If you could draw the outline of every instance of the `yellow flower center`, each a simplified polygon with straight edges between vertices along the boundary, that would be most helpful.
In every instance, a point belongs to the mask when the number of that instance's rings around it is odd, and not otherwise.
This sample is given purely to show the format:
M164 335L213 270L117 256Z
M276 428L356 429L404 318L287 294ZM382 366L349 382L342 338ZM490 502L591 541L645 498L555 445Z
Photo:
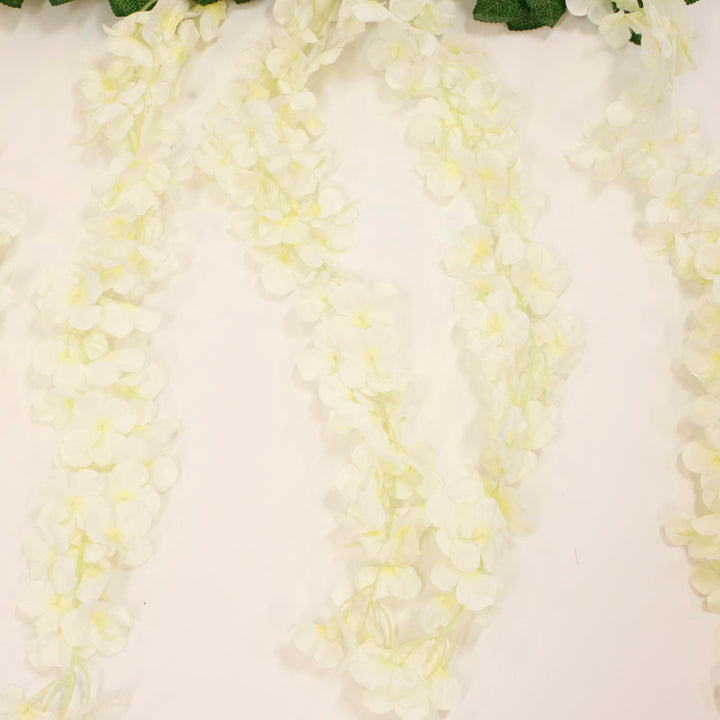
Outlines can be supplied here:
M78 496L75 495L66 497L65 503L67 508L72 514L76 514L80 513L83 509L85 504L83 499Z
M105 632L109 625L109 619L107 613L101 610L98 610L92 614L91 619L91 624L101 633Z
M352 324L360 328L365 329L369 328L370 324L370 319L368 310L363 309L356 312L352 317Z
M106 418L101 418L96 421L94 425L94 430L98 433L103 435L112 429L112 423L110 419Z
M69 294L68 299L69 304L77 306L83 304L86 300L87 296L87 292L84 284L78 284L73 288Z
M122 544L123 534L121 529L117 527L112 527L107 530L107 537L109 541L115 544Z

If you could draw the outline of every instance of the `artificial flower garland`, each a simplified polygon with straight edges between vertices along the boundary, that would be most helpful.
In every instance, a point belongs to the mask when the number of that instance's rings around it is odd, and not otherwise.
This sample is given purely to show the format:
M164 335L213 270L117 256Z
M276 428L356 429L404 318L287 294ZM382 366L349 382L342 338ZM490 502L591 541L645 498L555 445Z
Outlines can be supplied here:
M100 717L114 709L96 703L88 662L96 655L113 655L124 649L132 621L118 588L122 571L145 563L153 551L149 535L161 506L160 496L173 486L177 473L176 461L166 454L178 426L176 421L158 417L157 397L164 384L164 372L150 358L150 336L161 318L143 306L146 295L175 271L176 261L163 239L161 212L168 189L179 178L173 151L180 131L169 119L167 107L177 96L183 69L198 43L213 41L224 18L225 3L204 8L179 0L161 0L152 11L136 14L109 27L106 48L112 58L105 69L90 69L81 87L91 106L89 132L103 144L111 159L109 183L100 196L101 212L93 223L94 239L81 245L73 262L51 274L39 292L38 304L53 337L40 354L35 368L49 383L38 403L39 412L58 434L55 468L45 490L35 526L25 542L32 580L18 607L35 624L29 660L39 670L52 673L53 680L31 696L18 686L7 687L0 696L0 717L22 720L62 720Z
M353 544L361 549L352 590L333 596L333 614L323 623L304 623L294 630L295 644L326 667L346 660L351 677L365 689L365 704L378 714L393 711L404 720L428 718L455 705L460 690L449 669L462 625L484 618L498 595L497 565L511 536L524 533L525 524L517 486L555 430L557 381L565 375L575 339L572 327L546 318L567 284L567 273L544 247L527 243L530 224L519 182L516 142L499 87L486 70L484 58L458 41L445 37L453 4L418 0L384 3L349 0L277 0L273 10L280 25L271 42L260 43L240 56L241 76L209 116L198 165L217 181L239 212L232 225L259 266L261 286L276 296L292 295L295 312L312 326L312 340L297 365L302 377L315 383L335 429L353 432L356 442L352 463L338 479L355 532ZM322 184L331 162L319 143L322 130L307 83L314 72L335 62L348 42L363 31L365 23L378 23L380 37L371 44L372 63L383 70L391 87L403 95L423 98L409 133L412 141L422 148L419 169L435 197L446 198L464 189L478 218L447 256L448 271L458 279L456 305L472 351L478 354L479 394L487 412L479 472L469 469L443 482L434 468L430 451L403 438L405 373L399 369L397 337L381 290L368 287L338 267L353 212L337 191Z
M459 692L449 668L462 624L484 619L498 592L497 563L510 537L526 531L518 485L554 432L558 388L575 353L577 327L550 315L568 275L545 248L528 242L532 224L521 188L515 137L503 93L478 54L447 35L448 5L424 1L277 0L274 11L282 29L241 57L241 77L209 118L198 162L243 210L235 224L237 236L250 242L264 288L278 296L292 295L295 311L313 327L312 339L298 366L303 377L316 383L335 427L358 440L352 463L339 480L362 553L352 593L337 598L329 621L299 626L295 642L326 666L346 659L352 677L366 688L366 705L379 714L393 710L404 720L421 720L453 706ZM162 373L146 360L147 336L157 320L140 305L144 295L173 269L169 254L158 246L162 230L157 214L173 174L167 161L177 135L160 113L177 92L176 79L198 37L214 39L225 5L203 10L163 0L152 12L139 14L111 29L108 50L117 57L104 74L93 73L83 87L96 106L94 130L104 136L115 157L113 187L104 194L98 241L82 248L71 271L55 276L41 294L40 304L58 332L51 363L45 353L37 368L52 380L41 406L61 434L56 477L28 545L34 582L20 606L35 621L38 638L30 658L39 666L53 668L58 679L30 698L14 686L0 700L0 712L14 718L82 718L90 711L90 678L85 664L95 653L111 654L123 648L130 620L112 593L119 567L139 565L152 550L146 535L159 506L157 494L173 484L175 463L164 455L175 423L154 420ZM454 302L471 352L478 356L477 383L486 414L479 469L441 480L427 448L406 442L402 432L407 374L401 369L386 287L371 288L339 268L338 259L347 248L354 211L338 191L321 185L330 166L308 81L316 71L335 62L348 42L363 32L365 23L377 23L378 35L369 48L371 63L400 96L420 99L407 139L420 151L418 170L439 200L463 193L478 218L446 256L446 270L458 280ZM696 325L685 347L686 364L706 389L692 415L706 435L682 453L687 468L701 475L701 499L708 512L670 525L669 536L686 545L694 565L692 579L712 610L720 610L720 487L717 474L720 371L716 363L720 318L713 282L719 272L717 154L696 131L692 115L669 105L673 77L688 65L688 30L682 18L683 0L623 0L599 18L601 32L614 47L639 39L650 77L609 108L608 122L574 158L610 180L624 168L651 197L646 210L650 236L669 250L682 277L692 277L708 291L695 312ZM596 20L605 0L567 3Z
M720 150L698 130L695 111L675 106L672 98L675 78L691 66L690 46L693 34L682 0L624 0L616 2L625 12L592 18L609 44L619 49L635 34L642 34L641 53L646 75L608 107L606 121L591 132L586 141L569 155L574 163L608 181L623 175L629 178L641 196L645 207L643 231L649 243L668 256L680 279L692 282L699 294L692 316L690 331L682 350L682 362L696 381L697 396L690 413L696 437L682 449L682 464L696 480L696 510L668 521L665 534L674 543L685 546L692 566L690 580L694 589L706 599L707 609L720 614L720 169Z

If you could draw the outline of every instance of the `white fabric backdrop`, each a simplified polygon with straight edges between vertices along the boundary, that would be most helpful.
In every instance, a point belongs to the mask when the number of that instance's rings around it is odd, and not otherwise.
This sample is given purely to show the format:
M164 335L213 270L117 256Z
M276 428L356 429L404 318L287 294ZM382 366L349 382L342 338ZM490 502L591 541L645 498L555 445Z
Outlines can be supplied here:
M702 611L687 583L688 567L681 551L665 546L658 527L670 509L690 502L690 483L677 473L678 425L690 397L674 367L689 306L665 262L650 261L637 241L635 201L620 187L600 188L568 169L563 154L626 81L625 59L607 50L587 21L565 17L556 29L517 34L467 21L466 27L519 100L528 181L549 198L537 237L553 245L572 269L574 280L562 308L583 318L587 347L562 407L561 431L530 483L536 532L518 545L507 566L506 592L491 626L458 661L465 692L452 720L566 720L715 719L711 674L720 657L720 619ZM342 572L342 555L332 544L331 480L343 460L342 448L322 425L322 413L292 371L302 341L285 318L283 306L261 297L240 246L224 231L226 217L206 200L194 195L172 219L171 239L182 256L182 272L155 300L169 314L155 346L172 370L164 405L185 423L178 447L184 473L159 524L157 553L149 565L129 576L128 593L137 622L126 652L102 663L107 689L132 687L133 705L127 720L235 717L353 720L366 717L336 676L322 677L281 645L286 627L322 608L327 591ZM22 13L0 7L0 183L25 201L30 222L18 245L14 303L0 327L0 529L0 683L31 680L24 662L27 630L13 611L27 574L19 543L37 487L50 468L53 434L30 420L27 367L39 337L31 300L32 273L65 254L84 236L80 220L92 209L91 187L103 166L77 143L83 112L76 88L82 64L102 55L102 23L113 19L101 0L81 0L55 9L35 1ZM401 289L400 319L415 380L415 435L436 444L445 459L475 459L471 432L475 412L466 375L458 368L449 283L438 261L458 225L451 208L437 208L424 193L402 138L408 109L389 96L355 49L321 82L321 107L336 154L338 181L359 204L361 241L350 262L367 277L395 283ZM224 38L193 65L181 118L194 138L202 115L230 76L236 51L269 33L270 3L232 7ZM720 8L714 0L704 0L690 10L700 32L697 48L698 72L683 80L679 94L700 111L704 128L720 142L717 130Z

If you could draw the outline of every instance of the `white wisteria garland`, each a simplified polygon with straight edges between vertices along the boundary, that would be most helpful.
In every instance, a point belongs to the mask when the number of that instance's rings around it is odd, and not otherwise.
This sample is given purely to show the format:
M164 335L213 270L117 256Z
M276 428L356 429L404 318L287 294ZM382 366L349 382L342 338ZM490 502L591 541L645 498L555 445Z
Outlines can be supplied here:
M67 720L119 718L123 707L108 699L99 703L87 664L95 655L113 655L124 649L132 621L119 588L119 574L145 562L153 552L149 534L161 506L160 495L173 487L177 473L176 461L166 454L179 424L158 414L157 397L164 384L164 372L150 357L150 336L161 318L143 306L146 295L175 271L176 261L163 236L161 212L168 189L183 175L174 153L180 130L170 121L167 106L177 97L183 69L198 43L213 41L224 18L225 4L191 7L186 0L160 0L153 9L121 20L107 30L106 50L111 59L103 69L89 69L81 87L90 105L90 136L102 144L110 158L108 181L99 198L101 210L92 224L93 240L81 244L72 263L49 273L40 290L38 304L52 337L39 353L35 368L48 382L36 405L42 418L53 425L58 436L54 470L43 492L35 526L24 542L32 581L20 601L19 610L33 622L34 636L29 661L53 679L33 695L15 684L0 692L0 717L15 720Z
M365 689L365 705L377 713L395 712L403 720L431 718L455 705L461 691L450 670L459 629L472 619L482 621L498 595L497 563L511 536L524 533L526 524L517 486L555 430L557 381L565 375L578 338L575 325L546 319L568 282L567 272L544 247L527 242L531 225L518 177L516 140L499 86L486 70L484 58L463 42L445 37L453 4L416 0L388 3L327 0L278 0L273 9L280 26L270 40L240 55L240 76L208 118L198 165L215 179L239 211L233 225L259 267L262 287L279 296L292 295L294 311L311 326L313 337L297 365L301 376L316 383L332 425L341 432L352 430L357 441L352 463L340 475L339 486L355 529L354 545L361 549L352 590L334 594L332 615L323 623L303 623L294 630L295 645L326 667L346 661L351 677ZM402 426L406 377L397 358L398 343L382 289L368 287L338 267L354 212L337 191L324 184L331 160L319 143L322 130L307 83L313 73L337 60L346 43L363 30L365 23L378 24L379 37L370 46L373 64L383 69L390 86L404 95L422 97L409 139L421 148L420 170L433 194L441 199L465 190L478 216L446 258L448 271L459 280L455 303L472 352L477 353L485 422L479 472L471 468L443 482L434 467L432 450L406 441Z
M642 36L640 50L645 71L644 77L608 107L606 121L591 131L584 143L570 153L572 162L608 181L624 174L641 195L645 209L642 230L648 242L669 258L681 280L690 281L699 293L692 316L690 330L682 350L682 363L696 380L697 396L690 412L695 438L682 449L682 463L695 479L696 501L694 510L672 519L664 527L669 540L685 547L692 566L690 580L694 589L705 598L707 609L720 614L720 152L717 146L699 131L695 111L672 104L675 78L691 67L691 43L694 35L683 0L615 0L623 12L613 13L609 1L567 3L572 12L588 11L610 45L619 49L629 41L632 31Z
M274 37L241 53L239 76L207 118L197 164L221 186L237 210L233 233L247 243L265 291L292 299L292 310L307 323L310 340L297 365L301 377L316 385L334 430L351 436L356 448L338 483L358 547L352 591L333 595L330 618L294 628L295 645L327 667L345 663L371 710L410 720L432 719L455 704L461 692L450 667L463 628L472 622L483 624L499 593L498 565L505 548L528 529L519 486L556 430L559 390L580 347L578 326L553 312L569 276L547 248L531 241L534 202L524 194L509 100L480 53L450 32L451 0L276 0ZM59 435L56 464L26 546L32 581L19 606L35 625L31 662L54 679L32 696L16 685L0 691L0 718L19 720L118 719L123 710L95 702L87 663L95 654L114 655L125 646L131 620L116 586L120 570L142 564L153 550L148 536L160 506L160 496L176 481L176 462L166 454L178 424L158 417L156 400L165 375L149 358L149 337L160 319L142 304L146 295L176 269L159 220L167 189L185 175L172 156L180 132L166 117L184 65L196 44L213 40L224 17L225 4L190 7L185 0L161 0L152 11L135 14L108 29L109 67L90 71L82 87L92 106L90 134L102 140L112 159L92 242L81 245L73 264L49 276L38 301L54 337L39 355L36 369L50 381L37 406ZM331 163L309 83L314 74L336 62L347 45L370 25L376 26L368 46L369 61L393 91L417 104L406 138L419 151L418 171L434 198L464 197L476 218L445 256L446 271L457 281L453 301L473 365L484 423L473 460L464 471L441 477L430 449L405 438L407 373L401 365L391 306L394 289L369 285L345 270L340 260L352 243L355 209L328 180ZM682 358L703 389L691 412L699 436L682 451L685 467L698 476L698 512L668 523L668 537L687 547L693 587L720 613L720 202L720 152L698 132L694 112L672 106L673 79L690 66L690 33L683 0L566 0L570 12L590 17L613 48L639 36L647 76L609 107L606 121L572 155L575 162L609 181L625 171L646 198L645 234L671 258L679 275L702 289ZM0 198L0 253L20 228L16 206L4 194ZM6 302L5 275L0 275L0 310Z

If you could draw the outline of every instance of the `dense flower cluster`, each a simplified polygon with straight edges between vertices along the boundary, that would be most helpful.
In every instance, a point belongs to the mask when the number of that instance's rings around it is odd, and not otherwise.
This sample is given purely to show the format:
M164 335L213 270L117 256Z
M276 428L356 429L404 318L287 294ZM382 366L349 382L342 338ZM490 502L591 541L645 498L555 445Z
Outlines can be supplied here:
M167 190L177 177L173 152L179 129L169 121L166 105L176 98L183 69L198 41L214 39L224 15L224 4L191 8L185 0L160 0L152 11L135 14L108 28L107 50L111 58L105 68L89 70L81 88L90 105L90 135L101 139L111 158L108 184L99 197L102 210L94 222L92 239L80 246L72 263L46 275L37 300L51 336L34 366L47 382L36 405L43 419L54 426L58 439L54 471L48 479L34 527L25 544L32 579L18 607L33 624L34 634L29 660L39 670L52 673L53 681L31 697L15 685L0 694L0 718L7 720L58 720L103 717L102 708L94 705L87 663L94 655L114 655L125 647L132 619L118 596L121 571L143 564L153 552L149 534L161 504L160 495L173 486L177 473L176 462L166 454L178 424L159 415L157 401L165 375L149 355L149 337L160 318L144 306L144 297L173 272L177 263L164 241L160 213Z
M10 278L11 272L11 264L8 257L12 243L21 230L24 220L17 199L9 193L0 190L0 313L7 308L11 298Z
M687 370L696 378L700 395L692 406L691 419L696 428L696 438L682 450L684 468L698 477L697 511L672 520L665 528L671 541L685 546L692 565L691 580L693 587L706 598L708 609L720 613L720 207L720 150L698 130L695 112L672 105L673 79L689 66L692 33L686 21L684 0L644 0L642 8L632 1L621 5L627 12L611 21L616 27L607 38L613 46L628 34L627 27L642 34L641 54L648 73L645 79L622 94L607 110L607 121L590 133L585 143L571 153L571 160L608 181L623 174L632 180L641 194L645 207L644 232L649 242L668 255L680 279L693 282L699 292L688 337L683 346L682 359Z
M310 341L297 366L302 377L315 384L336 430L352 432L357 444L351 462L338 479L361 553L352 589L333 597L334 610L327 622L301 624L294 632L295 645L327 667L346 661L351 677L366 689L365 704L378 714L393 711L404 720L431 718L455 704L460 691L449 667L460 622L484 616L498 595L497 563L512 534L522 534L525 524L517 485L536 460L536 453L552 436L557 415L555 392L573 354L576 329L549 316L568 281L567 273L546 248L528 243L529 228L516 163L516 141L501 92L484 67L484 59L458 42L443 38L453 3L419 0L362 1L278 0L273 10L280 26L271 39L240 55L240 76L207 119L198 165L223 188L238 212L232 227L258 266L262 288L273 294L292 297L294 311L309 324ZM371 287L340 269L339 257L349 247L354 210L326 180L331 159L319 143L323 131L307 81L316 70L337 60L344 46L367 23L377 23L379 34L370 47L371 59L398 93L423 97L410 130L411 141L422 150L418 168L432 193L440 199L465 190L476 208L477 220L447 257L448 270L458 279L456 304L472 350L477 356L487 414L480 471L468 470L444 482L437 474L430 449L406 441L401 421L406 375L398 360L398 341L388 304L393 292L384 286Z
M449 481L443 490L429 499L426 509L439 553L429 578L436 591L429 601L443 608L443 615L419 621L426 635L413 642L445 643L444 660L430 655L421 666L426 674L439 664L445 673L454 647L455 625L471 613L482 615L495 601L499 587L497 565L510 538L528 532L519 484L536 463L538 451L551 440L556 428L558 390L580 348L579 327L573 322L555 316L553 309L569 282L568 272L546 247L531 242L533 201L523 191L518 159L518 142L508 101L481 54L462 41L442 34L443 22L439 18L451 9L442 4L417 1L403 5L403 12L377 27L377 38L369 45L369 60L399 96L419 99L407 132L408 142L419 151L417 170L438 202L462 193L473 205L476 220L446 253L445 269L456 281L454 303L475 367L475 382L484 417L483 432L477 439L480 456L479 470ZM426 717L399 711L401 717Z

